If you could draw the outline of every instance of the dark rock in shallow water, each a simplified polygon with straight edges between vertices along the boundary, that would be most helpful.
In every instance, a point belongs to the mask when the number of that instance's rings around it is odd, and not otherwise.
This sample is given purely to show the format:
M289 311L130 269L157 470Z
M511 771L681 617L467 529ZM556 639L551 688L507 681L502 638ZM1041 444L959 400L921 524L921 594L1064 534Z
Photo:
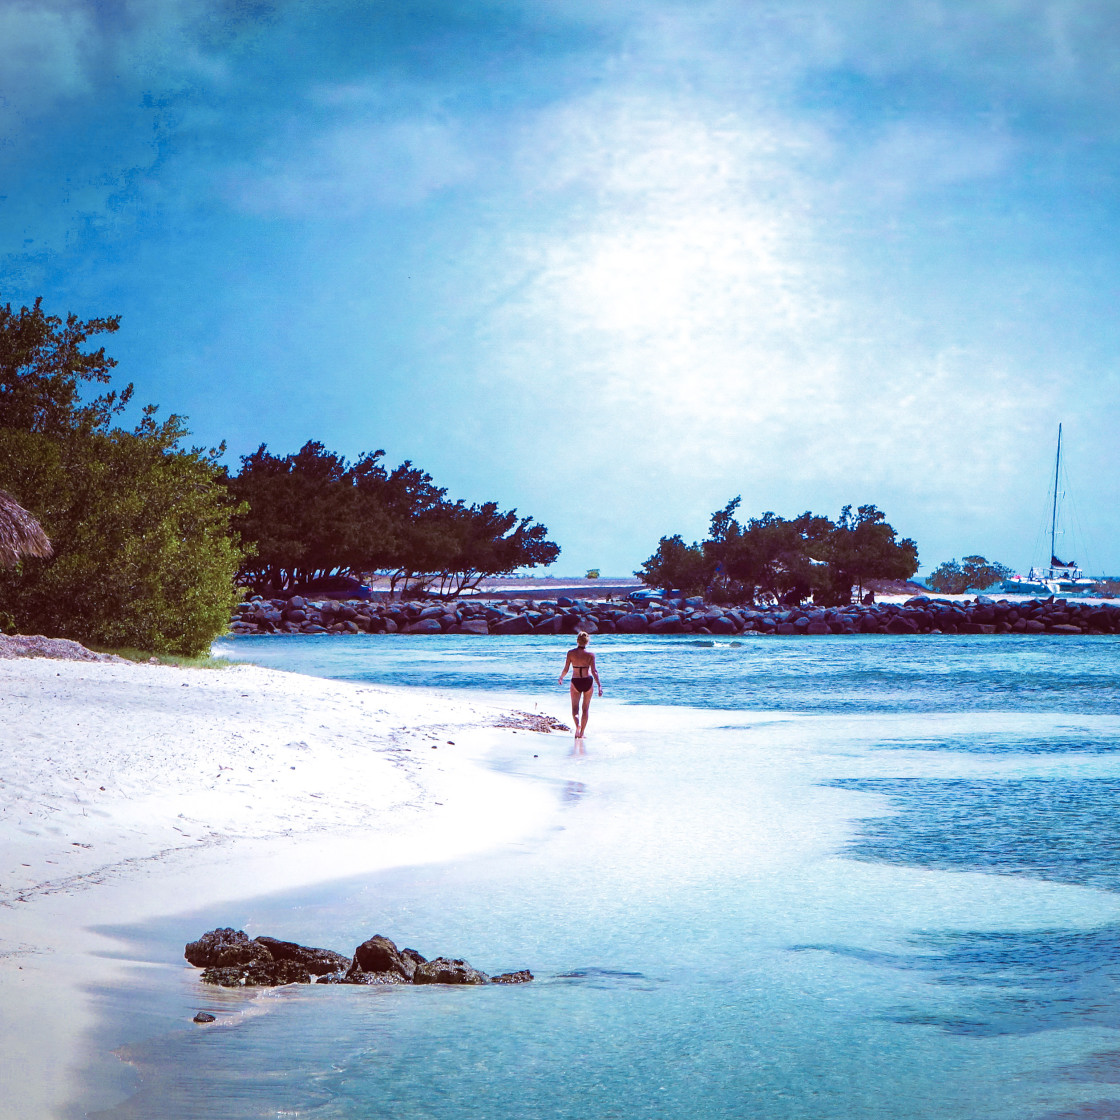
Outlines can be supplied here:
M200 977L203 982L225 987L267 987L280 986L295 983L310 983L311 975L305 966L293 960L265 962L259 961L246 966L222 967L207 968Z
M314 983L321 984L340 984L347 983L348 972L339 971L317 976Z
M255 943L265 947L276 961L291 960L303 965L313 975L317 976L340 971L344 972L351 967L351 959L332 950L302 946L294 942L284 941L265 936L254 938Z
M462 959L451 959L439 957L417 966L413 979L414 984L457 984L476 985L488 983L490 977L475 969Z
M193 1018L193 1022L201 1024L216 1022L216 1016L207 1012L200 1011Z
M414 950L400 951L390 939L381 935L376 935L355 948L352 972L376 973L393 972L408 982L412 980L418 964L423 962L424 958Z
M411 983L407 978L394 971L367 972L353 966L340 982L345 984L370 986L381 985L398 985Z
M227 926L207 932L199 940L186 944L184 954L188 962L197 967L220 968L246 966L256 961L271 962L273 958L270 952L264 945L250 940L245 932Z
M353 960L331 950L308 947L297 943L264 936L250 940L245 932L226 927L210 931L184 948L189 962L203 968L202 982L224 987L268 987L299 983L315 983L371 986L409 984L458 984L475 985L488 983L490 978L461 959L439 957L430 962L414 948L399 949L389 938L377 934L357 947ZM533 979L530 972L523 970L496 976L495 983L522 983Z

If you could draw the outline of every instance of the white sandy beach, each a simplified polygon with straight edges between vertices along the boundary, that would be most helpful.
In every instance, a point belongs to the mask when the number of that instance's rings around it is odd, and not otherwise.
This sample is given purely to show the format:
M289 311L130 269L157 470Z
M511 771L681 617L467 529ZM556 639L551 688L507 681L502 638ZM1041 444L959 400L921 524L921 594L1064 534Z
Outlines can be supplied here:
M102 955L112 944L89 928L102 923L119 924L384 868L455 858L535 832L550 819L554 805L546 790L483 768L478 760L510 731L492 727L499 709L426 691L351 685L244 666L214 671L25 658L0 661L0 1080L0 1119L39 1120L73 1098L71 1081L77 1048L91 1021L82 986L111 980L122 964Z

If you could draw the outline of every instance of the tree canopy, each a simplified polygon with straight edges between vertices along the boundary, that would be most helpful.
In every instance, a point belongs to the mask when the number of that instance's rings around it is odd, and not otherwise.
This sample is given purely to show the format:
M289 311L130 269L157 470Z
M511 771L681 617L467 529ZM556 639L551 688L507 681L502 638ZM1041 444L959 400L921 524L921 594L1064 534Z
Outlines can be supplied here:
M455 595L478 584L482 578L553 563L560 548L547 539L547 528L492 501L475 504L449 500L428 474L407 461L392 470L385 468L383 450L367 452L352 464L314 440L286 457L271 454L264 445L241 460L241 471L227 481L232 493L245 507L234 523L244 539L255 544L255 552L242 563L240 579L258 590L283 591L326 575L388 572L393 590L433 586L441 593Z
M690 592L704 592L727 601L769 598L778 601L800 601L811 594L816 601L833 604L850 602L853 584L861 586L866 579L907 579L917 570L917 548L910 539L899 539L882 512L872 505L860 506L855 514L847 505L836 522L808 511L790 520L769 512L741 523L736 516L742 498L737 497L712 515L708 538L688 546L680 535L662 538L656 551L636 573L647 585L671 587Z
M955 559L942 563L931 575L928 581L930 588L942 594L963 594L969 590L984 591L1001 581L1011 574L1011 569L1000 563L987 561L982 555L965 556L960 564Z
M131 385L87 399L82 393L87 384L109 384L115 362L101 349L84 348L92 336L118 330L118 318L81 320L47 315L38 300L32 308L0 307L0 484L37 518L54 545L51 557L23 559L15 568L0 572L0 608L9 627L98 644L193 654L203 651L225 627L238 596L232 580L242 556L229 525L235 507L221 481L220 450L183 447L187 431L179 415L157 420L155 407L148 406L133 429L113 425L133 394Z

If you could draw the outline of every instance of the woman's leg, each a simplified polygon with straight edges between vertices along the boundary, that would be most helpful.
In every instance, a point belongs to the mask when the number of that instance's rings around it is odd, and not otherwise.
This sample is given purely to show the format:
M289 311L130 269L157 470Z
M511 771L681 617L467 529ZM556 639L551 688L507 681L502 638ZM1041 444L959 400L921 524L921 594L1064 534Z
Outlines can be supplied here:
M593 690L589 689L583 693L582 716L582 720L579 726L579 732L581 738L585 731L587 723L589 707Z
M580 694L573 682L570 686L570 693L572 708L572 715L576 738L581 737L581 731L579 715Z

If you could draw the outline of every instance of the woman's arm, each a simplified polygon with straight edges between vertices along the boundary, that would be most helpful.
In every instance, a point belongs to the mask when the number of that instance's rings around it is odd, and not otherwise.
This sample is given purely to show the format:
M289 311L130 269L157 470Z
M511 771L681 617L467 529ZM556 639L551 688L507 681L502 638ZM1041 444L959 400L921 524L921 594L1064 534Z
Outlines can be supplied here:
M598 687L598 695L603 696L602 685L597 671L595 655L592 652L591 656L590 671Z
M563 683L564 679L568 672L571 662L571 652L569 651L566 658L563 670L558 679L558 683Z

